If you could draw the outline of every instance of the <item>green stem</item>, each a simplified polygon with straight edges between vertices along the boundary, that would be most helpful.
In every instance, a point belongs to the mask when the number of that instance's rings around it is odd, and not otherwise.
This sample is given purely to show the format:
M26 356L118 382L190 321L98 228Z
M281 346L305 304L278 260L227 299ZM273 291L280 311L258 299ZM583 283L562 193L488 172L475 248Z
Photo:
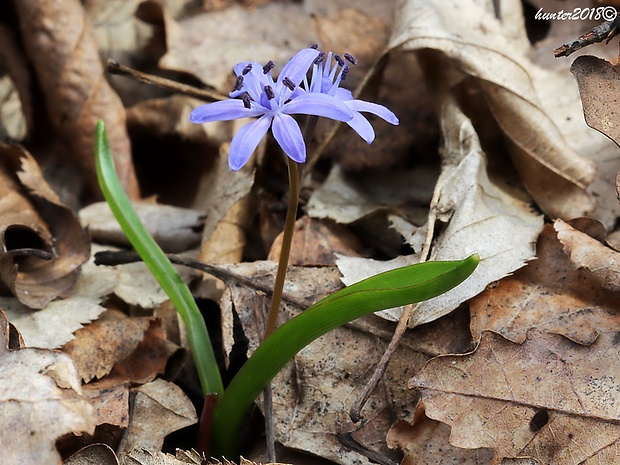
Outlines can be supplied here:
M224 390L217 363L204 320L188 288L156 242L144 227L125 193L116 173L107 135L103 122L99 121L96 128L96 139L95 143L97 175L102 192L120 226L130 242L164 290L177 310L185 325L189 344L193 355L202 389L205 395L213 393L221 395Z
M268 315L265 327L263 339L267 338L273 331L276 325L286 276L295 224L298 205L299 189L299 173L298 164L294 161L287 157L288 164L289 186L289 197L282 243L272 298Z

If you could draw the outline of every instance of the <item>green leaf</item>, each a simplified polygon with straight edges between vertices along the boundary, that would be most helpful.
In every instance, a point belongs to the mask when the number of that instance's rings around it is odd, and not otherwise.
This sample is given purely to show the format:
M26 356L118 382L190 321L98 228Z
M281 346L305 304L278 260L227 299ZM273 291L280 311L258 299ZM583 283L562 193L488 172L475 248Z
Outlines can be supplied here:
M422 301L441 295L464 281L475 269L480 261L477 254L460 261L427 262L393 270L377 275L345 288L320 301L284 324L270 335L256 350L234 378L218 402L214 411L212 444L214 452L230 457L236 453L238 428L246 412L260 393L279 371L303 348L322 335L353 320L377 311Z
M102 192L120 226L134 248L166 293L177 310L186 326L188 339L204 394L214 393L221 394L224 390L218 367L204 320L188 288L161 249L143 225L124 191L116 173L104 124L101 120L97 123L95 146L97 175Z

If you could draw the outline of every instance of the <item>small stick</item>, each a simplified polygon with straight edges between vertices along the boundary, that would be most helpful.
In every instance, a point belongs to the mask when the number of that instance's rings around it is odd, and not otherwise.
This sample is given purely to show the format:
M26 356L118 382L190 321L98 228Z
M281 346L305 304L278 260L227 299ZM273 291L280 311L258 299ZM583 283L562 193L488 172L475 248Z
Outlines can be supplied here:
M118 75L130 78L134 80L152 85L175 92L181 93L193 97L209 101L216 101L228 99L229 97L218 92L205 89L201 89L194 86L183 84L173 80L142 72L121 64L109 58L107 64L107 70L112 74Z
M567 56L589 45L605 41L607 43L618 34L618 27L620 23L620 14L612 20L606 21L595 27L590 31L569 42L568 42L553 50L555 58Z

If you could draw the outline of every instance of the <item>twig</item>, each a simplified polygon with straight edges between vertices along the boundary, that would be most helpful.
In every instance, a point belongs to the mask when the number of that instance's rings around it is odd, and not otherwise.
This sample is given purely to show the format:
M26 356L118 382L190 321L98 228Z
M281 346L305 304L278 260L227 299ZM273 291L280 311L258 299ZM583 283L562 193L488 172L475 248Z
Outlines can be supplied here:
M174 254L165 254L172 263L185 266L205 272L223 281L230 282L234 282L262 292L269 296L273 293L272 289L268 286L257 283L250 279L239 275L222 268L202 262L193 258ZM103 251L95 253L95 264L99 265L112 266L140 261L141 260L137 253L132 251ZM308 305L291 296L284 293L281 299L304 310Z
M109 58L107 64L107 71L113 74L130 78L134 80L152 85L175 92L181 93L186 95L204 100L212 101L216 101L228 99L229 97L218 92L205 89L201 89L194 86L183 84L173 80L142 72L121 64Z
M554 50L554 57L560 57L567 56L589 45L605 41L607 43L618 34L618 30L620 23L620 14L613 19L604 22L585 34L562 45Z

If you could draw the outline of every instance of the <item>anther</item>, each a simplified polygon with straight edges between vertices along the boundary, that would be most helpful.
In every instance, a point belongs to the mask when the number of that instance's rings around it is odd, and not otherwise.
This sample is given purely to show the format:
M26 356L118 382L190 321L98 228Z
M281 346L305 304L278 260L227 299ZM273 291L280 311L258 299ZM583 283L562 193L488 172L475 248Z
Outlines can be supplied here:
M319 54L313 62L313 64L318 65L324 60L326 54L324 53L326 52L320 52Z
M285 77L282 82L282 84L292 91L295 89L295 85L293 81L288 77Z
M273 61L271 60L269 60L263 67L263 74L267 74L273 69L275 65Z
M344 67L343 67L341 75L341 81L345 81L347 78L350 71L350 67L346 66Z
M311 49L318 50L318 46L319 48L318 44L315 43L310 46Z
M251 109L251 99L249 95L249 94L246 93L242 95L241 99L243 102L245 108L250 109Z
M233 88L233 91L238 91L243 87L243 83L244 79L243 75L238 75L237 78Z
M247 75L252 69L252 64L250 63L246 65L246 66L242 71L242 75Z
M333 56L335 60L341 67L344 66L345 63L343 59L339 55L335 54Z
M344 53L344 58L352 64L356 66L358 62L357 58L352 55L348 53Z
M275 96L273 89L270 85L266 85L264 88L265 94L269 100L270 100L276 97Z

